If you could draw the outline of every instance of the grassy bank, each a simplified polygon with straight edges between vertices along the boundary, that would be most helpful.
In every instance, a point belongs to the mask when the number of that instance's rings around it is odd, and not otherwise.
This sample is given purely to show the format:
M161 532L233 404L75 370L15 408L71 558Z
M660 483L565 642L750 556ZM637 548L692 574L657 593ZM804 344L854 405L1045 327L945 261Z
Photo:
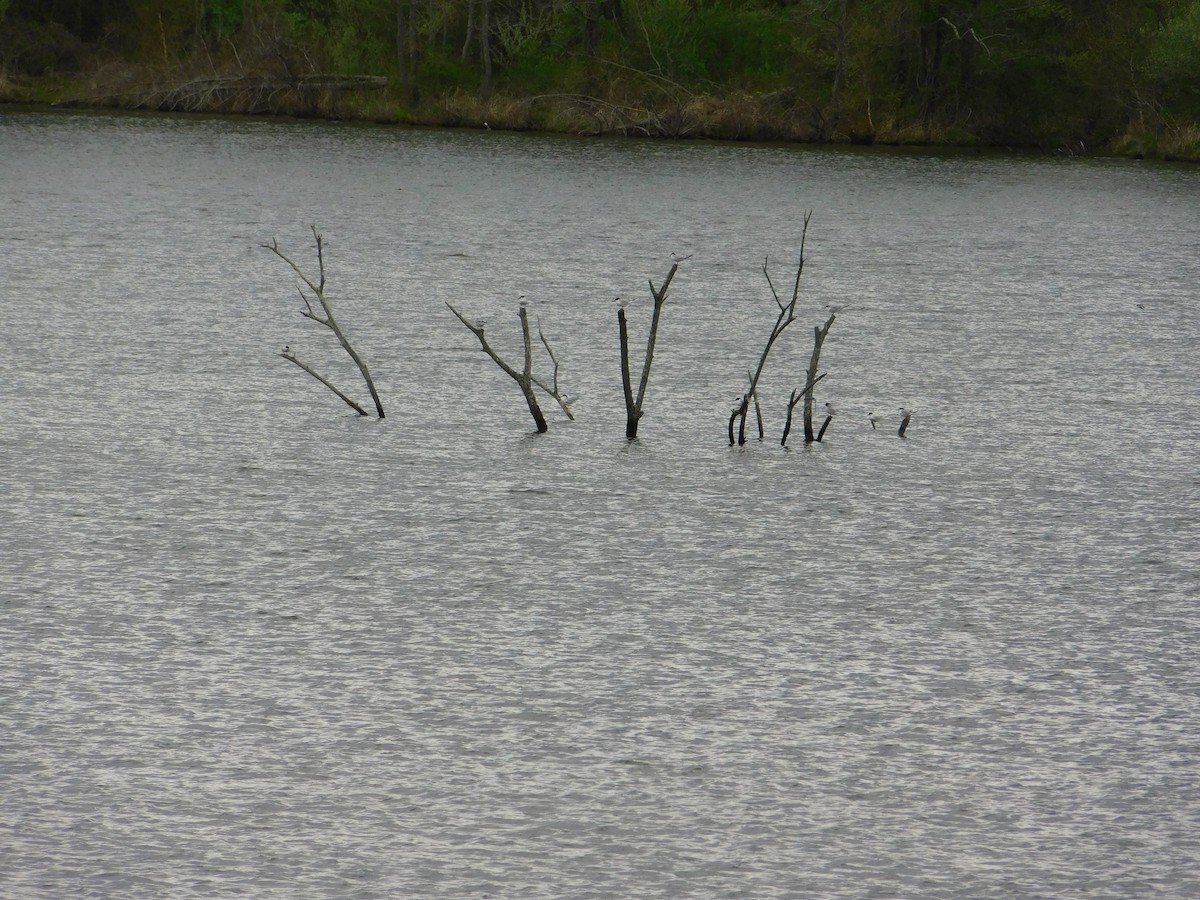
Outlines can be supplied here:
M995 146L960 128L920 126L886 119L861 132L825 133L807 105L789 92L689 93L657 100L629 95L604 98L574 93L545 93L521 97L498 91L484 101L477 93L455 88L408 105L385 85L365 85L333 79L285 82L267 77L187 77L176 71L121 68L82 77L0 77L0 103L44 106L280 116L441 127L485 128L590 135L619 135L650 138L914 146ZM1200 126L1185 124L1129 131L1103 146L1059 144L1051 140L1018 146L1053 153L1077 155L1096 153L1200 163Z

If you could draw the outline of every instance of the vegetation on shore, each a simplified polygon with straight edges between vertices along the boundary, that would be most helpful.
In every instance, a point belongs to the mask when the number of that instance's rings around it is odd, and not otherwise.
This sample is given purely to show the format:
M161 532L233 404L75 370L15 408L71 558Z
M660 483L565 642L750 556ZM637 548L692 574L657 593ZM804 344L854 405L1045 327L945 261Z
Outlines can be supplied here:
M1200 161L1200 0L1035 0L1017 7L992 0L190 0L0 0L0 101L346 118L385 122L571 132L789 141L1037 147L1052 152L1109 152Z

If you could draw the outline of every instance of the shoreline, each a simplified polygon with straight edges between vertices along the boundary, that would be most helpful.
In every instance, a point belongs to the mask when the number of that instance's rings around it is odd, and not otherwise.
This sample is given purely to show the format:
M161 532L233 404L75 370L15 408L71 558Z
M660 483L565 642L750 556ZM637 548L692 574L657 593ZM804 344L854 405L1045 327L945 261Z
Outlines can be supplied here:
M913 126L823 137L797 115L795 98L786 94L714 96L698 95L661 109L637 104L620 105L598 97L564 94L517 97L496 93L487 100L462 91L450 92L411 107L398 103L386 90L383 79L354 80L332 76L280 83L259 78L102 80L99 74L56 79L0 76L0 106L56 111L80 110L236 116L437 128L458 128L598 137L619 137L661 140L705 140L742 143L769 143L834 148L844 146L1035 154L1050 156L1104 156L1200 164L1200 126L1182 125L1161 133L1126 133L1104 147L1054 146L1052 141L1025 144L989 143L961 133L931 133Z

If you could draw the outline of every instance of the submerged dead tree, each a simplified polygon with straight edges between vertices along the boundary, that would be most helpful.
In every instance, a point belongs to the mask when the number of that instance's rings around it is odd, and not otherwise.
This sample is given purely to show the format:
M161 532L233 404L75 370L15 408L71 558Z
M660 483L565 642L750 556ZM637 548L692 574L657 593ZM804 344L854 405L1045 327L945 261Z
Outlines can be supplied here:
M824 373L814 378L813 378L801 389L792 391L789 401L786 421L781 440L781 445L785 447L792 427L793 415L795 406L804 398L808 395L812 387L818 382L827 376L828 373Z
M836 319L837 312L832 312L823 326L814 326L814 347L810 360L808 375L809 386L804 393L804 418L805 444L820 440L829 424L832 416L827 417L819 435L814 437L813 424L813 388L816 382L816 372L818 367L822 345L832 325Z
M280 250L275 239L261 247L272 252L290 266L308 288L312 295L311 299L302 288L297 288L305 306L300 311L303 316L331 330L342 347L356 365L364 380L373 401L379 419L385 418L384 409L367 365L350 343L336 319L331 304L325 293L326 278L323 257L323 241L314 224L311 228L315 240L319 271L318 280L315 284L300 268L296 263ZM360 416L368 416L367 411L309 365L299 360L291 348L286 346L280 355L318 380L356 411Z
M821 442L827 429L832 422L835 414L832 404L827 402L825 405L825 418L818 433L817 431L816 441Z
M554 399L572 421L574 417L570 409L571 399L559 391L558 384L559 363L539 325L539 336L554 365L553 384L547 385L533 375L533 344L526 302L520 303L519 314L523 339L523 369L518 370L500 357L487 341L484 320L470 321L447 301L446 306L477 338L483 351L495 362L498 367L512 378L520 387L534 421L538 433L548 432L548 424L538 402L534 387L539 388Z
M769 274L768 265L769 259L765 259L762 270L779 311L778 315L766 342L755 371L749 375L749 387L738 406L733 409L728 428L730 445L734 445L734 424L738 423L737 440L738 446L745 445L745 424L750 402L754 401L758 411L758 386L768 357L772 347L785 330L796 318L795 312L798 299L800 284L805 261L805 245L807 230L812 213L807 211L804 217L800 251L791 299L785 303L780 297ZM760 410L758 418L760 440L764 437ZM809 381L815 376L810 372Z
M663 306L666 302L668 291L679 266L678 260L672 266L661 287L657 290L652 281L648 281L653 301L653 313L636 398L633 392L629 356L628 328L625 305L618 297L619 308L617 312L620 342L622 383L627 416L626 437L630 441L637 437L638 426L643 413L643 408Z

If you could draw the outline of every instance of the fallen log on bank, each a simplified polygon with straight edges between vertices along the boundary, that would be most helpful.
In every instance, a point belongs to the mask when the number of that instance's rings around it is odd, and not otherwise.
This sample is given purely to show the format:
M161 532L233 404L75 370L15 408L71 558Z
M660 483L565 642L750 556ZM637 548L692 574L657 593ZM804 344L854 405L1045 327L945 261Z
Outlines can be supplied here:
M132 108L185 112L233 112L249 114L264 114L290 108L314 109L320 96L352 91L381 90L388 84L385 76L343 75L317 73L298 76L239 76L155 80L150 82L110 85L88 94L61 99L51 105L60 106L118 104Z

